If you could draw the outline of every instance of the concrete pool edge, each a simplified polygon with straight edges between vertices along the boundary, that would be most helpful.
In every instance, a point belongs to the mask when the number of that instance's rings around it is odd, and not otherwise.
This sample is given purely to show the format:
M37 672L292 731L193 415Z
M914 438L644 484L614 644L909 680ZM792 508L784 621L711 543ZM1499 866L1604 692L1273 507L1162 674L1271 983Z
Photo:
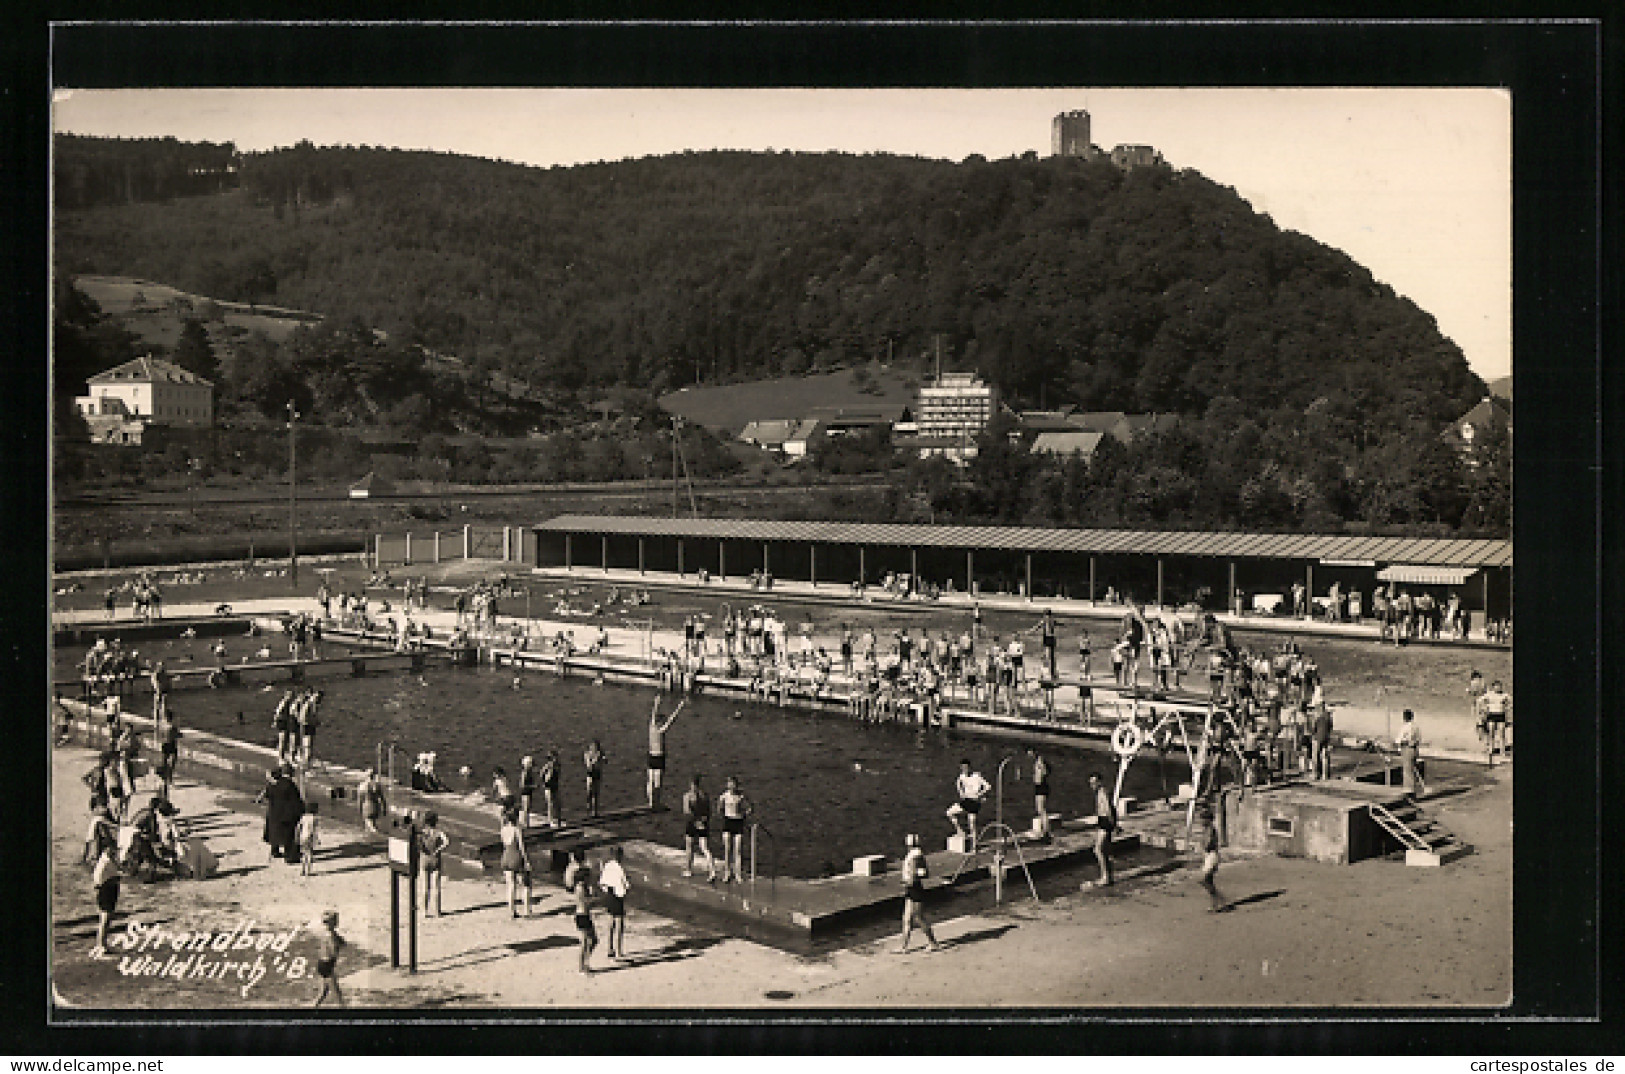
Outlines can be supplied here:
M827 937L898 910L903 895L895 861L876 876L846 875L813 879L782 877L729 885L683 876L683 851L646 840L621 838L610 827L613 816L596 825L572 825L562 829L532 828L525 841L538 852L534 862L548 865L541 878L556 883L570 849L622 845L633 892L632 905L640 907L639 893L656 896L652 911L680 909L808 939ZM496 871L499 822L493 806L463 794L426 795L398 785L388 788L391 818L400 819L410 811L434 810L451 841L446 866L449 876L491 877ZM265 785L265 772L278 762L274 749L207 732L188 730L178 746L177 774L222 791L253 795ZM1021 843L1021 853L1035 873L1093 860L1093 824L1082 818L1065 823L1052 844ZM968 857L946 851L928 855L934 880L928 887L934 898L946 890L991 878L994 865L990 851L982 850ZM354 802L353 789L363 776L361 771L319 761L303 780L308 801ZM70 715L63 728L76 743L93 749L106 749L110 736L101 712L67 698L59 703ZM1113 854L1126 854L1141 847L1140 836L1130 833L1113 839ZM1020 886L1014 851L1005 861L1007 883ZM144 732L152 729L151 719L126 713L121 715Z

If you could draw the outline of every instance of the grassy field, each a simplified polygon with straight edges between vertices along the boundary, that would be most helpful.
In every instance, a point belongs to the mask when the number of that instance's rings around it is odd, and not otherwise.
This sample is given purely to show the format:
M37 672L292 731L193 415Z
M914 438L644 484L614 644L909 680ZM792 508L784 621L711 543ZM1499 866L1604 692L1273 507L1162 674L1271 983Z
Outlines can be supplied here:
M168 285L129 277L88 275L75 278L76 286L99 305L104 313L119 317L128 329L146 343L155 346L172 347L178 338L186 314L170 306L177 298L190 302L194 309L207 301L217 301L225 326L260 332L280 343L302 324L319 319L319 315L297 311L286 311L287 315L250 309L235 303L222 302L182 291Z
M878 394L861 393L853 383L851 371L764 380L717 387L684 388L661 397L660 404L669 411L713 429L735 436L750 421L798 418L815 407L864 407L911 404L915 395L903 374L877 366L871 368Z
M451 530L467 524L490 526L535 524L560 513L667 515L671 509L670 489L629 486L553 491L524 491L472 494L467 490L452 490L426 498L362 500L341 499L299 500L298 517L301 531L358 533ZM271 486L258 502L237 502L237 492L227 489L216 499L206 490L194 498L187 492L119 502L82 502L58 507L53 516L53 543L58 552L98 550L103 539L119 544L213 537L236 538L246 534L278 535L265 543L285 546L288 512L282 489ZM838 486L830 488L767 485L694 490L699 514L750 517L853 517L877 510L885 489L878 486ZM681 507L689 509L685 492Z

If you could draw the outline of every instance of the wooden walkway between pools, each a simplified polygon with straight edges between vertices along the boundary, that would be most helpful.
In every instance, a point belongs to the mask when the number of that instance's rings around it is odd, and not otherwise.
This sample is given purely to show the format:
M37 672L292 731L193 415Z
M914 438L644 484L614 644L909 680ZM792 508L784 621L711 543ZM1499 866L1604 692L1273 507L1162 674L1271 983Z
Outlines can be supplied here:
M415 673L424 671L432 661L473 663L471 649L466 660L456 652L440 648L426 648L421 650L354 653L316 658L251 660L246 659L234 664L192 665L165 669L173 688L211 686L216 679L223 686L240 686L247 678L285 673L289 682L303 682L308 672L345 668L354 676L360 676L380 665L396 665ZM92 694L116 694L125 696L152 692L151 675L142 673L122 676L89 676L52 682L53 690L58 697L76 693L82 698Z

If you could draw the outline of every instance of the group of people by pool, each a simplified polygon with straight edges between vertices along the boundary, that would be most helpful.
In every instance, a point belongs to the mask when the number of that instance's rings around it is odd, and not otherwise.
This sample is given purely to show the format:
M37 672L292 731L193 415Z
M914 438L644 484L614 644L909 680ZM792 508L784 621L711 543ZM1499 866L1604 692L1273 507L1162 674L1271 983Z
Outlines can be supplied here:
M322 618L301 612L287 616L282 619L282 630L287 638L290 658L294 660L316 660L321 658Z
M81 779L89 791L89 826L81 860L92 867L92 886L98 917L94 954L106 953L107 933L118 904L122 876L137 873L149 879L165 871L171 876L201 878L211 874L219 862L202 840L188 830L171 800L180 733L178 722L162 694L155 701L155 734L159 747L159 759L155 767L144 758L140 735L115 702L108 707L106 727L108 743ZM143 803L141 780L151 773L158 785Z
M272 728L275 733L278 758L283 763L308 769L314 757L314 740L320 724L319 709L325 693L319 689L301 687L285 690L272 715Z
M162 618L162 592L155 580L146 572L133 579L127 579L118 585L110 587L104 593L103 604L107 619L112 622L116 617L119 597L126 593L130 597L133 617L148 622L156 618Z
M89 683L112 689L145 673L138 650L126 649L120 639L100 636L86 652L81 665L83 678Z

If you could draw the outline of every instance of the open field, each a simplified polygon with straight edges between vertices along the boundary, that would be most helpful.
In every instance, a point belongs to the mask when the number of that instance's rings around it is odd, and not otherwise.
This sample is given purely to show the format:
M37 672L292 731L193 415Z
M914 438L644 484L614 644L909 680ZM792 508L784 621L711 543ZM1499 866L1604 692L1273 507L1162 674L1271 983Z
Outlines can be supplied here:
M129 329L148 344L172 346L178 336L183 317L191 314L167 308L178 299L190 304L193 310L205 302L213 302L219 308L225 325L263 333L274 341L282 341L301 325L321 320L320 315L310 312L228 302L186 292L164 284L122 276L83 275L75 278L75 285L107 313L121 317Z
M64 496L53 513L54 546L69 570L101 566L101 542L146 542L180 538L238 538L247 533L267 535L266 552L286 554L288 507L286 487L266 484L255 486L211 486L196 490L121 491ZM339 486L300 490L298 512L300 531L361 534L382 531L456 529L467 523L486 526L529 525L563 512L660 514L670 510L671 489L632 482L620 485L535 489L462 489L354 500ZM701 514L736 514L757 517L860 517L876 509L885 486L856 482L817 486L785 485L696 486L695 502Z

